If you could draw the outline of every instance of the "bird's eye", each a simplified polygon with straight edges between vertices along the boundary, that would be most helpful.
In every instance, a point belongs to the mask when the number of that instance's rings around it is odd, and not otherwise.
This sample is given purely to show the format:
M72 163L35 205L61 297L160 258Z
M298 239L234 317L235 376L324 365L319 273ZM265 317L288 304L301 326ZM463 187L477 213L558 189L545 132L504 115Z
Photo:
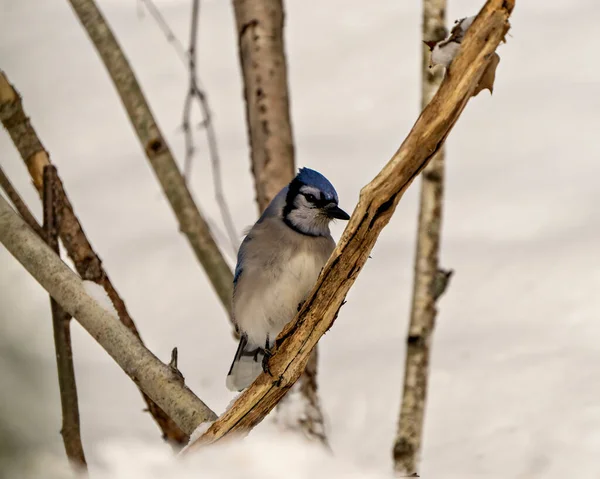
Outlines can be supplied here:
M315 203L317 199L316 198L313 194L307 193L308 194L304 194L304 195L308 202Z

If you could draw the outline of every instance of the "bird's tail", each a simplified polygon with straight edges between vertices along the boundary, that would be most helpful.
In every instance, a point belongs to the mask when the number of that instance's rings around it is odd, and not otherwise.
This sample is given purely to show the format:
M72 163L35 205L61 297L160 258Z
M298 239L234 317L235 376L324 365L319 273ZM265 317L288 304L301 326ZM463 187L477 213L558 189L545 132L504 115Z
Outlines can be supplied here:
M246 336L242 335L235 356L226 379L226 387L232 391L240 391L248 387L262 371L262 363L264 355L264 351L260 348L250 348Z

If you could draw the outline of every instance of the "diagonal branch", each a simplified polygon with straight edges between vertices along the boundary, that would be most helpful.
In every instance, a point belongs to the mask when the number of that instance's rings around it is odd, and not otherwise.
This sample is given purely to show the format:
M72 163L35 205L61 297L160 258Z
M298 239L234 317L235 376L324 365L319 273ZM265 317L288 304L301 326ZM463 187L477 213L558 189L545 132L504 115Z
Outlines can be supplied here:
M93 0L68 0L71 6L97 50L115 86L144 151L179 222L180 229L186 236L197 258L200 262L226 311L231 315L231 305L233 274L217 245L206 222L194 201L178 168L174 158L154 118L139 84L124 54L105 19Z
M122 300L103 268L101 261L89 242L65 192L60 179L56 175L55 184L55 191L59 233L69 257L72 259L77 271L83 279L94 281L104 288L118 312L120 321L139 338L139 333ZM43 176L44 168L51 164L48 153L44 148L22 107L21 97L8 81L3 72L0 70L0 119L16 146L28 169L34 185L41 196L43 189ZM180 444L187 442L187 437L165 413L145 395L143 397L151 414L161 429L164 438Z
M323 270L313 291L293 322L286 327L278 339L274 354L269 364L273 377L263 373L201 437L187 449L186 453L204 444L212 443L231 433L246 433L265 417L302 373L313 349L320 338L333 324L346 295L366 261L380 233L389 221L400 199L412 182L442 146L476 88L496 48L505 35L509 27L508 19L514 6L513 0L488 0L467 32L460 51L436 95L423 111L407 137L393 157L377 176L361 190L360 199L339 244Z
M57 302L69 314L79 322L119 365L124 371L177 425L187 435L191 434L200 423L214 420L216 416L183 382L180 376L168 365L163 363L147 349L136 336L119 321L115 312L105 308L104 301L98 302L96 292L93 297L89 294L90 289L84 283L12 209L4 198L0 195L0 241L7 249Z
M82 468L88 469L81 440L79 410L78 399L71 342L70 327L71 318L54 299L50 296L54 339L55 343L57 366L62 414L62 424L61 433L67 456L72 463ZM55 212L55 197L56 169L51 165L47 165L43 173L43 203L45 240L49 247L59 256L59 250L57 224Z

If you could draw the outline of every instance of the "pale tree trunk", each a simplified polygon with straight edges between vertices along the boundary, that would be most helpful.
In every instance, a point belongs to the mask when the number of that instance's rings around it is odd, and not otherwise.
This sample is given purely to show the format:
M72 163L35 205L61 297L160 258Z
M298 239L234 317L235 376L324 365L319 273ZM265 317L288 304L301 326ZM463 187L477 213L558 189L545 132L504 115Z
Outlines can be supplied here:
M269 365L271 374L262 373L204 433L186 449L186 455L204 445L216 442L229 435L246 433L263 420L301 375L317 342L332 326L349 291L367 260L382 230L388 223L404 193L442 146L478 86L483 74L489 66L498 45L504 38L510 26L508 19L514 7L514 0L488 0L467 32L459 53L435 96L421 114L407 137L388 163L371 182L361 189L359 201L337 246L300 311L278 337Z
M251 162L259 214L263 211L278 192L292 180L295 170L293 137L290 115L287 70L284 43L284 12L282 0L234 0L233 4L238 33L239 55L244 84L244 92L248 133L251 149ZM308 438L317 440L327 445L323 417L317 390L317 354L316 349L305 373L290 392L280 403L277 409L275 420L282 428L301 431Z
M258 208L260 214L280 190L292 180L295 171L293 138L290 117L287 72L283 33L284 23L284 14L282 0L233 0L238 36L239 55L243 77L248 133L251 149L251 161L256 190Z
M420 203L411 316L407 339L404 384L399 422L393 450L394 470L398 476L416 475L422 440L424 415L427 393L427 386L431 339L436 315L436 300L442 292L440 286L444 289L450 276L439 270L439 256L443 199L444 163L444 148L440 148L422 173ZM424 42L443 40L447 34L445 23L446 0L423 0L422 36ZM422 44L422 108L426 107L440 86L445 70L440 67L430 70L430 50L427 44Z

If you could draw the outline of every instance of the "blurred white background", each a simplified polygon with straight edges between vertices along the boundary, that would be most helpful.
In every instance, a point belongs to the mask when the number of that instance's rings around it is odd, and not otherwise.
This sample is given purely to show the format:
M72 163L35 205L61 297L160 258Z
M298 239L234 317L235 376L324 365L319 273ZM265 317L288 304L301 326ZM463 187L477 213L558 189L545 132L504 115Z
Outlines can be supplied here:
M600 476L600 347L600 214L600 141L600 68L596 59L599 4L593 0L519 1L514 11L508 43L501 47L494 96L485 91L471 101L447 142L447 198L444 215L442 266L456 270L449 290L441 301L434 341L422 468L422 478L596 478ZM24 97L24 107L59 171L79 218L150 349L165 361L174 345L179 348L180 366L190 387L217 413L233 399L224 382L235 347L225 315L165 201L102 63L66 1L0 0L0 66ZM420 100L420 1L287 0L286 39L297 164L321 170L336 186L343 209L353 210L360 188L371 180L398 147L418 116ZM403 373L404 340L409 314L419 184L415 182L380 239L332 329L321 341L320 390L331 441L338 463L384 475L391 471L391 449L397 421ZM40 445L61 456L60 415L48 297L4 248L0 248L0 410L4 428L28 446ZM202 1L199 47L200 73L213 109L225 177L225 190L239 233L256 220L233 12L227 0ZM160 449L160 433L149 416L133 383L75 322L73 336L84 445L89 462L98 467L116 457L150 457L127 452L132 440ZM179 129L187 79L185 68L148 13L140 17L136 1L98 0L141 83L154 112L177 157L183 159L183 136ZM212 221L219 222L206 146L200 132L191 183L195 198ZM23 164L5 131L0 133L0 163L39 218L40 205ZM155 1L182 41L188 37L190 2L186 0ZM449 0L448 21L477 13L483 0ZM272 452L268 445L251 450L266 462ZM103 446L120 453L101 456ZM262 468L263 478L277 473ZM345 224L335 226L336 239Z

